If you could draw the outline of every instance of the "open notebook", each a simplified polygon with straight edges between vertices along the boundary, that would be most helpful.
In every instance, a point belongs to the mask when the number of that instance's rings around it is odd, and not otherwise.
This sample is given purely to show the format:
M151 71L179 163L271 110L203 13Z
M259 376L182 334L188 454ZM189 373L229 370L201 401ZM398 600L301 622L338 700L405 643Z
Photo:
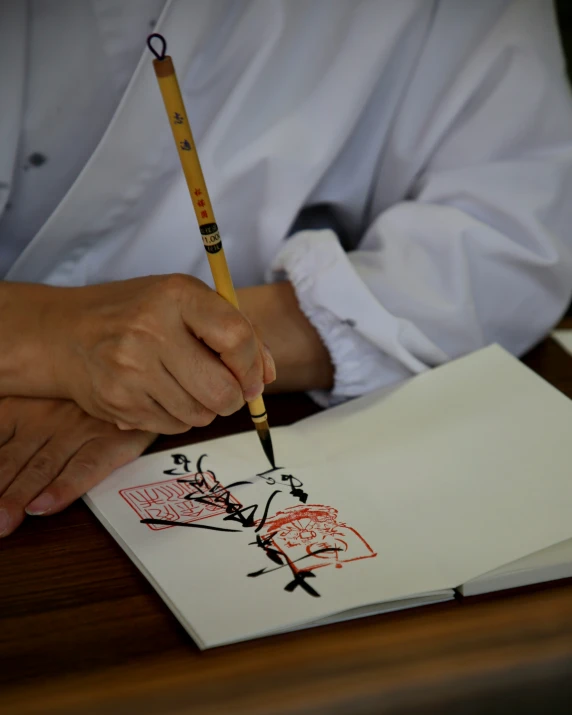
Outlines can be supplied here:
M572 329L561 329L553 331L552 336L568 353L572 355Z
M190 635L203 648L452 598L456 587L466 595L572 575L572 483L572 402L496 345L419 375L396 389L361 398L288 427L272 429L279 469L269 471L254 431L143 457L113 474L84 497L88 505L157 590Z

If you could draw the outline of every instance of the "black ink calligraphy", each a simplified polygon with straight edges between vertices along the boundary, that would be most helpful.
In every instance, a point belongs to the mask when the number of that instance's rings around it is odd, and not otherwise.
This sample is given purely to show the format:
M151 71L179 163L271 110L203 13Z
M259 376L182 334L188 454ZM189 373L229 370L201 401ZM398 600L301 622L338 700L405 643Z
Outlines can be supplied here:
M297 588L313 597L320 597L319 593L307 580L316 578L315 570L328 565L338 568L349 562L378 556L357 531L338 519L338 511L332 507L316 504L307 504L308 494L303 488L303 481L291 474L282 473L283 467L276 467L255 475L274 488L267 498L259 518L260 503L242 504L231 490L254 483L250 480L236 481L226 485L221 484L212 470L204 470L202 465L206 455L201 455L193 469L191 460L183 454L178 453L171 456L175 466L163 472L172 479L122 490L120 494L138 515L142 523L155 530L179 526L221 532L240 533L252 528L257 540L250 543L263 551L266 557L273 565L247 574L250 579L288 568L292 579L283 587L286 592L294 592ZM302 503L270 514L274 501L282 492ZM204 523L204 519L213 517L238 524L240 528Z

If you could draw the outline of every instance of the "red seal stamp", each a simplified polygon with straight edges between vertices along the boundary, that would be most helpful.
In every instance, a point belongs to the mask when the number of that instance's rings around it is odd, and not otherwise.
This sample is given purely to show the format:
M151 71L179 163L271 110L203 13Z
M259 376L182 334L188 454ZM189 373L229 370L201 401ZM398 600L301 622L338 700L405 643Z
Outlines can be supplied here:
M148 529L159 530L182 524L187 524L208 518L228 513L227 504L234 504L240 507L240 502L218 483L213 473L207 471L188 475L183 478L172 478L167 480L125 489L118 491L122 497L137 514L141 520L148 520L174 522L165 524L147 523Z
M353 528L338 520L338 511L332 507L320 505L297 505L278 512L266 520L261 538L266 548L273 548L283 556L294 573L311 571L331 564L340 569L344 563L364 559L378 556L361 535Z

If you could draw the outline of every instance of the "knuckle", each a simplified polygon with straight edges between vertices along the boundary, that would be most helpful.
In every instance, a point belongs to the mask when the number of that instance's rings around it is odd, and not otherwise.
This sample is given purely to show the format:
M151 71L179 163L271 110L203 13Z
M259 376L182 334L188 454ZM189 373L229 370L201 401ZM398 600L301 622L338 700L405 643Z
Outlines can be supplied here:
M216 413L222 416L228 416L238 410L244 402L242 391L238 383L234 381L225 381L212 391L212 395L214 406Z
M164 297L177 300L188 288L191 282L189 276L185 276L184 274L175 273L164 277L160 282L159 286L161 294Z
M194 411L192 419L191 426L196 427L205 427L212 423L216 416L216 413L204 407L200 407Z
M96 347L96 356L99 362L114 370L133 371L140 371L145 362L145 357L155 343L163 341L165 337L165 315L156 296L145 296L137 300L136 304L121 314L109 328L109 333L103 342Z
M223 342L228 351L233 352L242 348L250 342L254 340L254 332L249 322L243 316L236 315L226 321L224 325Z
M97 393L97 401L104 410L111 410L113 413L117 411L122 412L126 410L129 404L129 403L125 389L116 381L110 381L101 386Z
M159 345L164 345L169 339L169 335L172 328L172 304L180 301L173 296L180 294L180 289L174 289L167 285L166 290L162 291L157 287L154 292L141 298L136 305L124 315L120 325L115 328L113 339L109 346L110 358L117 366L131 370L140 372L147 363L145 359Z
M70 465L70 468L72 472L72 477L81 479L90 476L99 468L99 461L95 453L86 453L77 456Z
M110 348L109 355L111 361L113 365L121 369L136 369L140 363L140 350L138 350L138 334L141 329L138 323L133 322L126 328L124 332L117 337Z
M57 470L57 461L54 455L47 453L42 453L35 456L31 461L26 469L28 473L29 478L45 479L47 477L52 477Z

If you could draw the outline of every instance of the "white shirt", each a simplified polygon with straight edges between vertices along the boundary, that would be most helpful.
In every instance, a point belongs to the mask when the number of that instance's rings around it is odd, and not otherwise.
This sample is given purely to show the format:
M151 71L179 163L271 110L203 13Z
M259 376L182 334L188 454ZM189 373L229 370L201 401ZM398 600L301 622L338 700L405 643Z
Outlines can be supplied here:
M337 379L328 401L336 401L386 385L495 341L518 355L539 340L564 311L572 292L572 109L551 5L541 0L483 0L477 4L446 0L328 1L176 0L168 1L155 29L165 34L177 71L233 276L238 286L259 283L282 273L292 281L302 307L332 353ZM141 31L141 58L115 111L97 146L65 196L11 267L6 278L75 286L151 273L187 272L212 282L144 39ZM29 68L27 83L41 83L48 73L45 64ZM87 5L119 7L119 2L92 2ZM54 96L61 96L62 87L53 81ZM125 72L127 59L113 64ZM19 245L32 237L23 230ZM10 163L0 155L0 170ZM10 191L18 197L12 174ZM102 60L94 50L91 64Z
M26 41L28 73L23 102L23 116L12 180L11 197L0 220L0 277L4 275L57 206L95 149L110 121L141 55L141 38L152 31L166 0L94 0L28 0L29 14ZM6 3L3 12L7 11L11 3Z

